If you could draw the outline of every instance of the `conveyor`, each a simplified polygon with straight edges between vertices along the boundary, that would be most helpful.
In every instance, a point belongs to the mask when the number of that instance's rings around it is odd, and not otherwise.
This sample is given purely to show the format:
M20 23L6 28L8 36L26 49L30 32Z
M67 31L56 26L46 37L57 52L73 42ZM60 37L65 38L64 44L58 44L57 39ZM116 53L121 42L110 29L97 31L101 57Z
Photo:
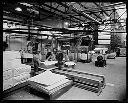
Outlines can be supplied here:
M102 90L105 86L105 80L104 76L94 74L88 73L84 73L86 72L70 69L65 68L61 69L55 68L57 69L50 70L54 73L57 73L62 75L66 75L68 77L72 80L73 80L74 87L75 86L88 90L89 90L98 94L99 96L100 94L102 91Z

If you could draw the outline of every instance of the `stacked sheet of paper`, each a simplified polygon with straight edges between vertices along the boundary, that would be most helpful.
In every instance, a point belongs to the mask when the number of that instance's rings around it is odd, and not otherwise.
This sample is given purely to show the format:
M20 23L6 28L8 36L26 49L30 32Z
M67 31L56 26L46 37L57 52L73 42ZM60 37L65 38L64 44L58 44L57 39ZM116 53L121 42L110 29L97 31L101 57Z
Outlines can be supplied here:
M13 71L11 70L6 70L8 71L4 71L3 74L3 81L13 77Z
M28 80L26 79L30 78L30 73L26 72L25 72L21 74L20 75L13 78L13 84L14 86L22 82L23 81Z
M68 78L66 76L53 73L50 71L46 71L36 76L29 79L28 80L32 81L36 81L37 83L44 84L48 86L53 85L53 84L66 78Z
M76 63L72 62L65 62L66 65L76 65Z
M13 87L13 78L9 78L11 79L5 80L3 82L3 90L9 89L9 88Z
M43 62L45 65L52 65L57 63L59 61L47 61Z
M26 72L30 73L31 71L31 66L25 65L20 65L19 67L15 68L14 69L14 76L17 76L24 72Z
M40 91L43 91L49 94L53 94L62 88L68 86L66 85L70 85L74 82L71 80L67 79L67 77L63 75L53 73L50 71L46 71L34 77L32 77L27 80L30 87L31 86L33 88L34 88Z

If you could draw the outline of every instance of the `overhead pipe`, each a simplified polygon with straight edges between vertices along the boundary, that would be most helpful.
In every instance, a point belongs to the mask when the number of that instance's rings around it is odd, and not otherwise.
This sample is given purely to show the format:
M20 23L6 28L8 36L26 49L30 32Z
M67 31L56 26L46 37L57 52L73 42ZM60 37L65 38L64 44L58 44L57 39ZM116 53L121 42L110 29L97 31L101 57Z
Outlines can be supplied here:
M40 28L42 29L37 29L37 31L56 31L67 32L71 32L69 33L74 32L94 32L94 30L92 31L93 30L71 30L59 28L54 28L50 29L44 28ZM27 29L22 28L24 29L21 28L19 29L20 28L16 28L12 29L5 29L2 31L7 32L9 31L10 33L10 31L15 32L19 32L17 31L13 31L15 30L29 30ZM34 29L29 29L32 30L36 30ZM95 30L95 31L99 31L97 30ZM24 31L22 31L22 32L23 32ZM26 33L26 32L25 31L25 33ZM37 33L36 32L36 34L37 34Z
M88 17L87 18L96 22L99 24L101 24L101 22L100 22L87 14L85 12L81 13L81 11L76 8L73 7L73 11L77 13L78 14L82 14L84 17ZM63 5L61 6L66 6L68 8L70 7L64 4L59 2L59 4ZM79 12L77 12L77 11L78 11Z
M69 19L68 18L63 16L50 11L38 6L39 5L34 5L34 7L39 7L40 9L41 10L45 12L47 12L54 15L54 16L59 18L60 17L64 18L62 19L71 20ZM76 22L78 21L72 20L70 21Z
M57 8L52 7L46 4L41 4L55 10L64 14L66 13L62 11L57 9ZM71 15L70 14L71 17L81 21L84 21L82 20Z
M57 37L70 38L70 36L66 36L54 35L43 34L35 33L30 32L31 35L35 35L46 36ZM8 30L3 30L3 32L16 33L23 34L27 35L25 34L29 34L29 32L18 31ZM49 29L49 31L50 31L50 30ZM54 31L54 30L53 29L53 31Z

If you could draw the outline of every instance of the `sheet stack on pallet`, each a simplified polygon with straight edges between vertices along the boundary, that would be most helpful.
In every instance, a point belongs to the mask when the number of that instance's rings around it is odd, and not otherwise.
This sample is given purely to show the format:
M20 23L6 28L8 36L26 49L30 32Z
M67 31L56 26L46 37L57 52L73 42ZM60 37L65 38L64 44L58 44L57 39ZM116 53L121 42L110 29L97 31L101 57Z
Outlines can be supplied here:
M59 91L65 87L70 85L70 88L72 84L72 80L69 80L66 76L53 73L50 71L46 71L38 75L28 79L28 86L42 92L47 94L52 98L55 94L59 93Z
M40 63L40 68L47 69L49 69L55 67L55 64L59 62L57 61L46 61L48 60L45 61Z
M114 53L107 54L107 59L115 59L116 55L116 52L112 52Z
M64 63L65 67L69 67L70 69L70 67L74 68L76 64L75 62L69 61L71 62L66 62Z
M19 51L7 51L3 52L3 91L15 86L16 85L23 82L24 81L30 77L31 66L25 65L26 64L21 64L20 54Z

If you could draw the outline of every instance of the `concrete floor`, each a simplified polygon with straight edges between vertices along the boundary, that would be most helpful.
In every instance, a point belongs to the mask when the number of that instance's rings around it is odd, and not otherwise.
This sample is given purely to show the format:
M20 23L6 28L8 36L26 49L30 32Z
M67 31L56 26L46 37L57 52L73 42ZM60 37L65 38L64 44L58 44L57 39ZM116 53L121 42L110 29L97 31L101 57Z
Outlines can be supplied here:
M75 68L76 69L81 70L87 72L99 74L104 75L106 80L106 87L104 88L102 93L98 96L97 95L97 94L90 91L89 91L75 87L70 88L68 91L56 99L59 100L123 100L121 99L125 98L126 90L126 57L118 57L115 59L107 59L107 66L105 67L95 67L95 66L94 62L88 63L84 63L78 62ZM17 91L11 95L5 98L5 100L44 100L43 96L36 95L34 94L30 94L27 90L23 89Z

